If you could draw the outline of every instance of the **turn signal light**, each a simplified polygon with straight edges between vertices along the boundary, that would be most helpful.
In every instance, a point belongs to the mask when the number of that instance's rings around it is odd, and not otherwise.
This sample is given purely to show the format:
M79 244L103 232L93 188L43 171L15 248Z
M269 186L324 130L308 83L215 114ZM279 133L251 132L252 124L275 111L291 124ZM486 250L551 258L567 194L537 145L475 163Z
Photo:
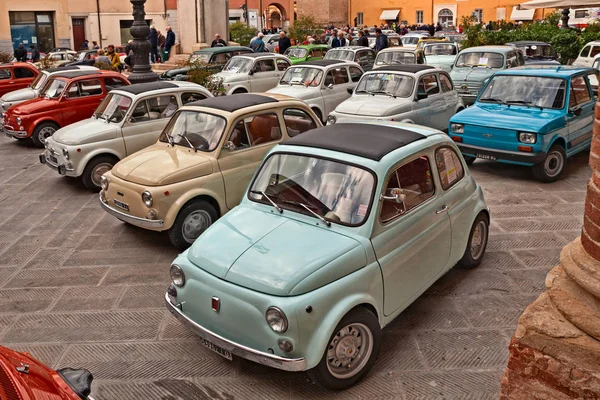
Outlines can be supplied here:
M453 136L451 137L453 141L458 142L462 142L462 140L463 142L462 137L457 136Z
M518 146L518 150L520 151L527 152L532 152L532 147L528 146Z

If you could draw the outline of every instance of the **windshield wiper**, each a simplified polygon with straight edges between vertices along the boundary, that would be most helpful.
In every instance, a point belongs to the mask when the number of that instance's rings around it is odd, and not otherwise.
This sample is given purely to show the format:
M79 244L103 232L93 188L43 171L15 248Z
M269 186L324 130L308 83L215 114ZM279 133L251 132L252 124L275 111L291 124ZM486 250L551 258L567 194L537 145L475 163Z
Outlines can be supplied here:
M506 103L509 104L521 104L530 107L540 108L540 110L543 110L543 107L534 105L532 102L530 102L522 100L507 100Z
M269 201L274 208L280 213L284 212L283 211L283 209L279 206L263 191L250 190L250 193L256 194L260 194Z
M384 91L374 91L369 93L372 95L379 94L384 94L389 96L393 98L396 98L396 94L395 96L392 92Z
M198 151L196 147L194 146L193 145L185 135L177 135L181 137L186 141L190 148L194 149L194 152L196 152Z
M166 134L166 137L169 144L173 147L174 147L174 143L173 139L170 134Z
M506 104L505 102L499 99L493 98L483 98L478 101L481 101L488 102L486 101L493 102L500 104Z
M302 207L303 208L309 212L314 216L320 220L326 225L329 227L331 226L331 222L326 219L312 210L306 205L300 202L290 201L286 200L282 200L282 203L287 204L289 204Z

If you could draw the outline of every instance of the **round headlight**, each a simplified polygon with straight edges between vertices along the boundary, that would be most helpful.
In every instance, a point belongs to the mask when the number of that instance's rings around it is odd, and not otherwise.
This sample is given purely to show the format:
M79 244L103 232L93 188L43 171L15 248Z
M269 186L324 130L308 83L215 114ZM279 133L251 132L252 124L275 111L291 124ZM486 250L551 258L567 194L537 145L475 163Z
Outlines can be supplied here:
M275 307L269 307L265 315L268 324L272 330L278 333L283 333L287 331L288 327L288 323L287 319L285 315L279 308Z
M18 118L17 116L16 121L18 125L22 125L22 120L19 116Z
M450 130L452 133L463 134L464 132L464 126L463 124L455 123L451 123L450 126Z
M185 283L185 276L183 271L179 265L173 264L170 268L170 276L172 281L175 286L182 287Z
M67 149L65 148L63 148L62 152L64 157L68 160L69 160L69 153Z
M100 183L101 189L106 191L108 187L108 180L105 176L101 176L100 181Z
M147 207L151 207L153 204L153 199L152 194L148 191L144 191L142 194L142 199L144 203Z
M331 114L329 114L327 118L327 123L330 124L335 124L337 119L336 119L335 115Z

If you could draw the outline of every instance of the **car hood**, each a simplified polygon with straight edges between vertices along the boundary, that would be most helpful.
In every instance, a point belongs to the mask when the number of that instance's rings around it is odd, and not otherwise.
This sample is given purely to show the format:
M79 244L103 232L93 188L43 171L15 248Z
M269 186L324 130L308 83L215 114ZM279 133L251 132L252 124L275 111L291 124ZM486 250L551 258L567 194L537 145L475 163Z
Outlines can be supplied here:
M16 90L8 93L4 95L0 98L0 101L7 102L25 101L37 97L37 92L28 87L22 89Z
M321 227L288 218L285 214L294 212L284 210L284 215L262 211L246 205L242 205L235 208L220 219L201 235L187 253L188 259L197 266L211 274L234 284L257 291L278 296L298 295L316 289L366 266L366 252L359 241L334 231L333 227Z
M90 118L69 125L58 130L53 136L54 141L66 145L80 145L112 139L116 138L119 131L119 127L113 124L107 123L103 120L94 118Z
M474 106L469 107L452 117L450 122L463 124L484 126L492 128L518 130L540 133L546 133L559 128L565 125L564 114L563 110L541 109L537 108L518 106L511 106L509 107L505 105L476 103Z
M112 170L113 175L127 181L146 186L158 186L171 184L211 174L213 171L212 164L207 156L200 151L196 152L189 148L177 145L172 147L161 141L151 146L125 158L115 165Z
M457 85L461 82L473 81L476 82L482 82L491 76L495 73L499 71L499 69L493 69L477 67L475 68L457 68L455 67L450 74L453 82ZM430 57L427 57L428 62Z
M426 55L427 65L430 65L435 66L440 65L446 65L455 63L456 55L428 55L427 57Z
M248 74L246 73L242 73L230 71L222 71L212 75L213 79L221 79L228 82L237 81L248 79Z
M165 71L162 75L162 77L174 78L175 76L180 75L187 75L187 74L190 69L189 67L184 67L180 68L176 68Z
M304 85L280 85L270 90L266 93L272 93L285 95L297 98L304 100L306 99L318 97L320 94L319 88L312 87L308 87Z
M368 116L385 116L395 114L397 110L406 108L409 103L409 99L405 98L399 98L393 99L386 95L377 95L373 96L367 95L353 95L353 96L341 103L334 111L341 113Z
M10 108L11 113L18 115L25 115L55 110L55 112L60 113L60 110L58 109L59 99L50 99L39 97L22 102Z

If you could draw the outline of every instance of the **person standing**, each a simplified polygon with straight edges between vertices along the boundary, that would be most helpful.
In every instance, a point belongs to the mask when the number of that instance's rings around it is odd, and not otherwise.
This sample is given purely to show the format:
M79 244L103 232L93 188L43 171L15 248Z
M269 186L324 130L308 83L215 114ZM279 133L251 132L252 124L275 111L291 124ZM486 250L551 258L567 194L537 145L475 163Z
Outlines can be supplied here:
M84 40L84 42L82 44L80 49L83 50L88 50L89 48L89 42L88 40Z
M100 49L100 47L97 42L98 41L92 41L93 47L91 48L96 49Z
M349 33L346 35L346 39L347 45L351 46L355 46L357 42L357 39L354 38L351 33Z
M109 57L111 65L112 65L113 69L120 72L123 68L121 64L119 55L115 52L115 48L114 45L110 44L107 48L108 53L107 56Z
M15 56L17 62L27 62L27 51L24 46L23 43L19 43L18 47L14 51L14 58Z
M280 54L284 54L286 50L290 47L291 47L291 42L284 31L280 31L280 38L278 44L278 53Z
M359 38L358 39L356 45L358 46L369 47L368 39L363 30L359 30L358 33Z
M375 51L378 52L388 47L387 39L387 35L383 34L381 29L377 28L375 31L376 39L375 47Z
M214 47L223 47L227 46L227 44L221 37L219 33L215 34L215 39L213 40L211 44L211 48Z
M157 39L159 51L160 51L159 56L160 62L163 62L162 55L164 48L166 39L164 35L159 31L157 31L158 39Z
M34 62L39 62L40 58L40 53L36 46L33 44L32 43L30 47L31 51L31 62L36 63Z
M105 55L105 53L103 49L98 49L98 56L95 61L96 64L108 64L108 65L112 64L110 59L109 57Z
M260 31L257 36L249 45L250 48L256 53L263 52L265 47L265 44L263 40L264 34Z
M175 44L175 34L172 30L170 26L169 25L166 29L167 34L164 46L163 55L163 62L167 61L169 58L170 53L171 49Z
M152 25L149 32L148 39L150 43L151 47L150 50L151 62L155 64L158 60L158 33L154 25Z
M125 48L126 57L125 57L124 61L127 67L130 71L133 70L134 63L134 59L133 54L134 56L133 45L133 40L129 40ZM122 64L121 67L123 68Z

